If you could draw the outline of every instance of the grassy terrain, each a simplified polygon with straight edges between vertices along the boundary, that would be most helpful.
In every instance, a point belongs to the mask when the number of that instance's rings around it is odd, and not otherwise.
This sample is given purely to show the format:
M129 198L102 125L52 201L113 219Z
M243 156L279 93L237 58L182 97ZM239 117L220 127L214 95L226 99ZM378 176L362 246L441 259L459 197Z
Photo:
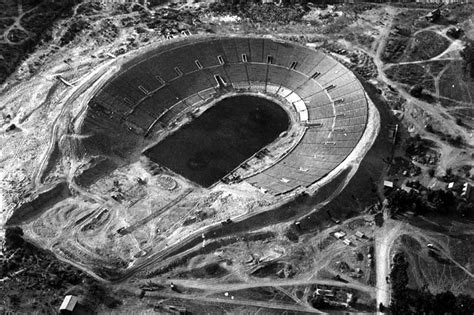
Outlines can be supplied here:
M443 117L449 119L449 113L459 126L467 127L471 126L474 115L472 108L473 101L474 81L470 74L470 67L472 60L472 51L468 48L458 48L459 42L451 41L442 34L455 23L463 23L470 15L465 10L472 9L472 5L451 5L444 8L442 13L443 17L435 23L428 23L423 17L429 11L417 10L412 12L402 11L396 16L384 50L381 57L384 62L393 64L387 66L384 71L389 79L403 84L406 91L414 92L411 95L431 104L439 104L448 110L448 114L440 113ZM454 48L441 58L446 60L431 60L448 49L452 43ZM415 86L419 90L410 90ZM463 36L460 40L466 40Z
M450 62L451 61L441 60L433 60L435 61L431 61L421 64L426 68L424 69L430 73L430 74L434 76L438 76L441 72Z
M426 244L422 244L412 237L408 235L402 235L400 239L400 245L410 262L409 275L409 287L417 290L425 288L429 289L433 293L438 293L448 290L456 294L468 293L473 294L474 287L465 272L449 260L445 258L443 254L438 254L434 251L429 250L426 246ZM465 266L473 262L470 256L472 248L472 236L466 235L447 235L440 237L440 241L448 240L451 254L455 260Z
M453 62L449 65L441 76L439 85L440 87L440 95L447 98L458 101L468 103L473 103L474 80L469 78L467 75L463 75L462 66L463 68L462 61Z
M428 74L422 66L417 64L403 64L399 65L395 65L389 68L385 71L387 76L392 80L408 85L408 89L416 85L421 85L425 89L432 91L434 91L434 81L432 76Z
M440 54L449 47L450 41L442 36L434 32L430 31L422 31L413 36L406 52L406 61L423 60L427 60L432 58Z
M410 47L418 47L419 45L415 42L411 41L412 35L416 31L424 27L428 26L427 22L420 18L427 12L414 10L412 11L403 11L396 16L393 22L394 23L390 34L381 57L384 62L391 63L395 63L404 60L404 54L407 49L414 49Z

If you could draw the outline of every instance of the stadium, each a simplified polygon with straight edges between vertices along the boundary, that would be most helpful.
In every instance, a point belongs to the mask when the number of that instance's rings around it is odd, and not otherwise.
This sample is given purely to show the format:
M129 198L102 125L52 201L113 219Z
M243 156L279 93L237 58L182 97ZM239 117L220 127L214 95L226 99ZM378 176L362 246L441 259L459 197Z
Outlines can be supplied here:
M248 37L189 37L179 40L173 40L130 58L121 64L109 79L96 88L81 124L80 133L94 136L84 143L88 152L109 151L121 155L131 152L143 153L159 165L204 187L211 187L218 182L226 184L244 181L263 191L275 195L281 195L307 188L324 178L347 158L364 134L368 118L368 98L361 84L353 73L324 52L296 44L270 38ZM221 113L218 108L228 112L207 136L191 126L196 122L205 127L212 121L219 121ZM250 116L254 118L252 132L235 130L245 128ZM272 119L281 121L274 126L267 126ZM199 139L200 135L208 138L212 135L214 141ZM193 150L191 140L198 143Z
M473 4L355 3L328 6L317 2L261 1L29 1L6 0L1 26L4 40L0 47L0 140L0 240L1 280L0 309L8 313L93 313L268 314L349 312L382 313L433 312L473 314L472 243L473 174L471 118L473 77Z

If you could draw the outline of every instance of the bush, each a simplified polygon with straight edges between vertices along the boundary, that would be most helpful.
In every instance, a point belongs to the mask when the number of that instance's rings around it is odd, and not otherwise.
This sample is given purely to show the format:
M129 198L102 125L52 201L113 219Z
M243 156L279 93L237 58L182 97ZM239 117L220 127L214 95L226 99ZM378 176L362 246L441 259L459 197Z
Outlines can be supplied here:
M83 31L83 30L87 29L91 26L90 25L87 21L82 20L78 20L73 22L65 33L60 40L60 45L62 46L66 45L75 39L76 35Z
M435 173L435 170L432 168L431 167L428 171L428 175L431 177L434 177Z
M395 37L390 37L387 42L384 50L382 54L381 59L385 62L390 63L394 63L399 61L403 55L404 52L408 44L409 40L409 38L401 36L393 36Z
M23 237L23 232L21 228L19 227L13 227L11 228L7 228L5 232L5 248L8 250L12 250L17 249L22 247L24 242Z
M462 136L459 135L455 137L449 137L447 142L454 146L459 147L463 145L464 143L464 138L463 140Z
M449 29L448 30L446 34L450 37L454 39L457 39L461 37L464 33L464 32L461 28L453 27Z
M296 230L293 224L291 226L290 225L286 231L285 236L292 242L297 243L299 239L299 234Z

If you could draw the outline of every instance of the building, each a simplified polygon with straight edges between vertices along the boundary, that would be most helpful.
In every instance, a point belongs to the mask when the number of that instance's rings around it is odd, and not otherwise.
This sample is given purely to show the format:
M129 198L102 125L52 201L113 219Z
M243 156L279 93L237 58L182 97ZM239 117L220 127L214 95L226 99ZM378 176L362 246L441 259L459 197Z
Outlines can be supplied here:
M391 181L389 181L385 180L384 183L384 187L391 188L395 187L394 186L394 183Z
M400 188L404 191L408 193L410 193L412 190L412 188L407 186L408 185L402 184L402 186Z
M469 201L470 201L474 200L474 195L472 192L472 185L466 182L463 185L461 196L462 197Z
M75 308L78 301L78 299L76 296L72 295L66 295L61 305L59 310L60 312L60 314L72 314Z
M341 239L344 238L345 234L346 236L346 233L342 231L337 231L339 232L335 232L334 235L337 239Z
M334 297L335 295L333 291L334 290L326 289L317 288L314 293L313 296L320 295L320 296L329 297Z

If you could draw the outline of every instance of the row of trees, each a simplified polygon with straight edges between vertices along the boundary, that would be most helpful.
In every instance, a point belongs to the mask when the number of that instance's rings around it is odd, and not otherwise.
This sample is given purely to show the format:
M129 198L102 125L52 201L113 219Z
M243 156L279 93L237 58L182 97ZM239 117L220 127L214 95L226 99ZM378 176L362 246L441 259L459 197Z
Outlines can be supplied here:
M466 39L466 42L465 47L460 53L463 58L464 62L464 70L470 79L474 79L474 40Z
M412 211L416 214L421 215L430 212L443 215L459 215L465 217L473 217L474 214L469 210L474 208L474 203L461 199L451 191L425 189L421 193L415 190L408 192L399 189L391 192L387 197L392 213L408 211Z

